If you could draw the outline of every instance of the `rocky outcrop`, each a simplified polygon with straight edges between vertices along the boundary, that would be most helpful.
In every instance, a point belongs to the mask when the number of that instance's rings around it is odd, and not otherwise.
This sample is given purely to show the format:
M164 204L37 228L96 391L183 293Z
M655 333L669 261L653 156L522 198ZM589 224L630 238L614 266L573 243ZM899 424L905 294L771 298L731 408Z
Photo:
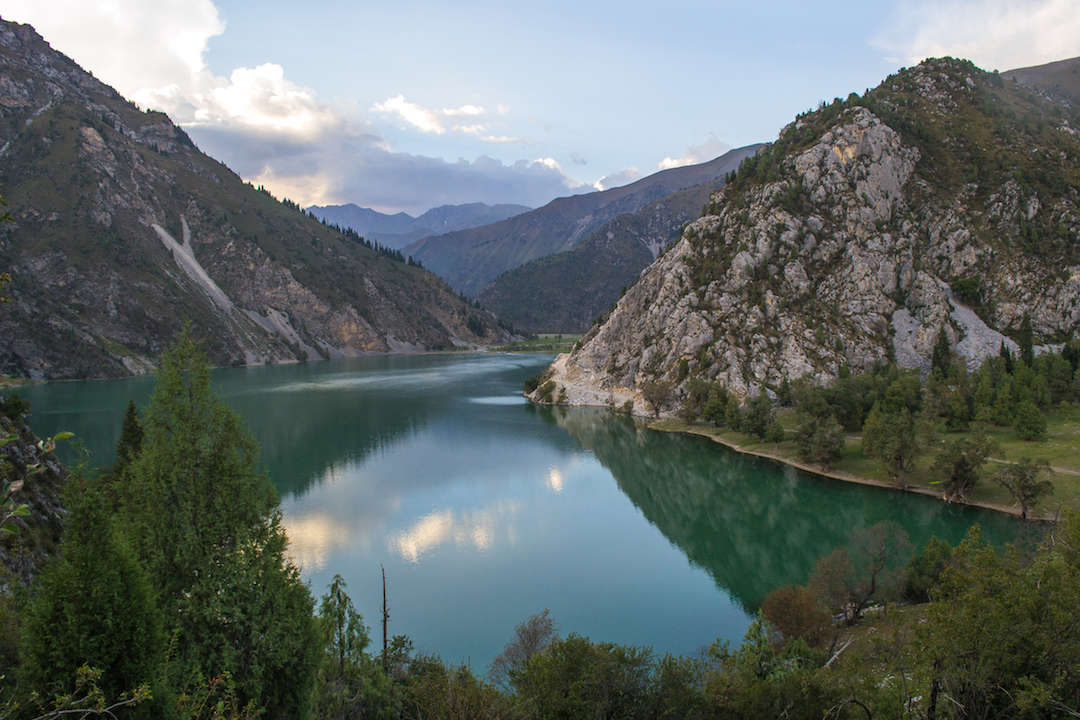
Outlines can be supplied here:
M788 125L760 163L740 170L740 179L715 195L705 215L687 227L681 238L644 273L603 323L594 327L573 353L559 358L547 374L557 388L550 396L581 404L633 402L637 413L648 411L640 390L648 382L671 384L667 412L677 408L687 381L694 377L720 381L740 397L776 389L783 380L809 376L820 383L835 377L843 366L862 370L883 362L926 368L938 331L944 331L955 350L973 364L997 350L1029 313L1037 336L1051 342L1072 334L1080 321L1080 187L1080 143L1067 133L1047 136L1026 131L1038 117L1057 115L1040 99L959 61L930 61L893 77L865 98L852 97ZM1019 164L1023 157L1058 157L1058 167L1049 171ZM1025 110L1015 122L996 114L993 103L1007 101ZM998 126L992 132L964 137L965 128L991 120ZM996 152L1001 153L994 171L980 165Z
M11 273L10 302L0 309L0 373L46 378L118 376L147 370L186 321L192 324L215 364L274 363L382 352L456 348L503 341L508 337L492 316L469 306L437 277L310 218L295 205L252 186L196 148L184 132L161 113L143 112L53 49L28 26L0 21L0 191L15 222L0 224L0 268Z
M0 533L0 569L5 570L27 585L44 559L54 552L60 541L64 511L60 497L67 471L52 454L44 452L39 440L28 427L20 414L11 412L12 405L0 396L0 500L14 483L20 483L20 489L11 495L15 505L27 505L29 514L9 520L11 532ZM7 577L0 571L0 591L7 582Z

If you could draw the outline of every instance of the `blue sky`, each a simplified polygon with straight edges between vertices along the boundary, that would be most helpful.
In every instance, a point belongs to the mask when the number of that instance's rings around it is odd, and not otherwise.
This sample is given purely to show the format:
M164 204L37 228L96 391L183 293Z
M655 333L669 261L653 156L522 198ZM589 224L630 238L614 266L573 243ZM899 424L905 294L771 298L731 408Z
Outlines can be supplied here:
M937 2L579 2L343 2L309 3L227 0L81 0L0 0L0 16L33 24L52 44L141 105L166 110L206 150L248 178L305 204L346 202L414 213L445 202L520 202L536 206L561 194L617 185L668 166L711 159L727 148L770 139L796 113L827 99L871 87L900 66L945 53L972 58L984 67L1006 69L1080 55L1080 7L1075 0L945 0Z

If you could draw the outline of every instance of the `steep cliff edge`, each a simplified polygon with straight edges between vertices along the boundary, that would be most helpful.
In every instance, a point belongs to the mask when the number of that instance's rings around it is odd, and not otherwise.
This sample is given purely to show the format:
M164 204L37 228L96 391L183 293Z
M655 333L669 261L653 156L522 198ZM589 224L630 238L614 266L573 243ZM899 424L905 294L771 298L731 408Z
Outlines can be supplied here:
M29 26L0 21L0 190L15 223L0 223L0 269L11 272L10 302L0 309L0 373L48 378L118 376L146 370L186 320L192 323L215 364L282 362L374 352L439 349L506 340L492 316L471 308L434 275L376 252L307 216L296 206L253 187L195 147L185 133L161 113L143 112L51 47Z
M1075 332L1080 316L1080 120L1076 112L963 61L939 58L900 72L863 97L853 95L801 117L782 131L777 141L741 166L736 180L714 195L709 207L622 297L610 316L592 328L572 354L558 358L548 373L552 398L583 404L634 404L638 413L649 411L640 391L650 381L671 385L663 406L668 411L678 408L687 379L695 376L721 381L740 397L777 388L782 379L809 376L825 382L846 367L865 368L890 359L905 367L926 367L937 332L943 328L955 350L973 363L1000 348L1028 312L1042 342L1057 342Z

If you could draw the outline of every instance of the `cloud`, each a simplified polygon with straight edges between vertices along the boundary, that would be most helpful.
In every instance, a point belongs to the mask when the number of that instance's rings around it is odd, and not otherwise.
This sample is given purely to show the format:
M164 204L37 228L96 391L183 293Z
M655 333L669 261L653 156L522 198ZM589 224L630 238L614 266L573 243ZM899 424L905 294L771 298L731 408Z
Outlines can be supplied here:
M731 145L720 140L714 134L710 133L709 137L701 144L689 146L679 158L666 157L658 163L658 169L666 169L705 162L720 156L732 149Z
M482 106L467 104L458 108L450 109L443 108L442 114L448 117L467 116L481 116L488 113ZM499 107L502 108L501 104Z
M403 210L415 214L438 205L470 202L517 203L537 207L578 187L551 158L507 163L482 155L471 161L459 158L456 162L389 150L381 136L371 126L341 122L311 138L230 126L197 126L189 132L198 145L253 182L266 185L280 196L287 196L303 205L354 202L383 211Z
M928 57L949 55L969 59L983 68L1005 70L1073 57L1080 53L1080 11L1075 0L935 0L904 2L893 14L886 30L872 40L872 44L905 64L915 64Z
M472 135L482 141L492 143L503 143L522 142L521 138L513 136L499 136L488 134L488 127L483 124L473 124L471 125L458 125L453 127L454 131Z
M403 95L399 94L381 103L376 103L371 110L377 112L398 115L401 119L425 133L444 134L445 130L439 117L435 112L416 104L406 101Z
M157 0L150 2L135 0L115 0L111 2L87 2L83 0L5 0L3 14L5 19L31 23L55 48L66 54L127 97L132 98L140 91L152 89L164 92L184 79L205 72L204 55L209 39L224 32L225 24L211 0Z
M342 113L320 102L314 92L289 80L285 68L273 63L234 68L226 77L209 72L203 60L209 40L226 28L212 0L111 0L107 3L87 3L83 0L9 0L4 7L4 17L30 23L55 47L141 105L165 111L188 131L201 148L246 178L304 205L355 202L382 210L420 212L440 204L472 202L513 203L538 206L580 187L551 158L504 163L486 156L454 161L393 151L378 129L363 117ZM477 119L492 115L481 105L465 104L436 111L408 101L402 93L375 105L378 115L389 114L428 134L445 135L448 127L488 143L520 143L519 138L493 132L487 122L448 123L447 118ZM510 109L499 103L495 114L506 115Z
M593 187L597 190L605 190L628 184L642 177L641 173L637 167L632 167L608 175L599 179L593 183Z

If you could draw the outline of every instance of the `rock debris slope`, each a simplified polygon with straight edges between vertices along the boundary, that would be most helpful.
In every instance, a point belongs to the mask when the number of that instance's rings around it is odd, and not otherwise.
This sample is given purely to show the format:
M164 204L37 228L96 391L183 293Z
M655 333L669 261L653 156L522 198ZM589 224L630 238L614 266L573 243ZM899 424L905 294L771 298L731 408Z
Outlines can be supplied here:
M906 367L927 367L938 330L944 330L955 350L973 363L998 349L1029 313L1038 339L1055 343L1073 334L1080 319L1080 127L1076 111L963 61L939 58L897 73L861 98L855 94L797 118L771 146L743 164L736 179L714 195L708 208L623 296L608 318L593 327L573 353L559 357L547 374L558 388L549 397L579 404L634 404L637 413L648 411L640 392L645 382L667 382L674 388L666 412L678 408L686 383L694 376L721 381L740 397L776 389L784 378L809 377L826 382L844 367L865 368L891 359Z

